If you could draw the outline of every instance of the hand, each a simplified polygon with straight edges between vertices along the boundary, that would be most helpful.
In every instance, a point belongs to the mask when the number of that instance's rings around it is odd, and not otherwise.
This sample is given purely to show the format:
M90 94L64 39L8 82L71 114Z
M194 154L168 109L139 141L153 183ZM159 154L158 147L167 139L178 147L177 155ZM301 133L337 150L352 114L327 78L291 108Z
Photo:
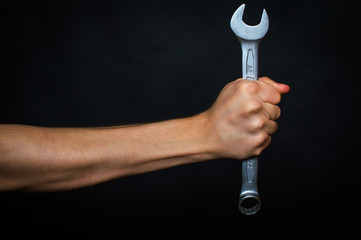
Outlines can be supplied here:
M205 123L206 142L210 153L217 158L222 158L247 159L253 156L259 155L271 142L271 135L277 131L278 126L275 120L280 117L281 111L277 105L281 99L281 94L286 94L289 90L289 86L284 84L277 83L266 77L261 77L258 82L244 79L238 79L226 85L219 95L212 107L202 114L205 118Z

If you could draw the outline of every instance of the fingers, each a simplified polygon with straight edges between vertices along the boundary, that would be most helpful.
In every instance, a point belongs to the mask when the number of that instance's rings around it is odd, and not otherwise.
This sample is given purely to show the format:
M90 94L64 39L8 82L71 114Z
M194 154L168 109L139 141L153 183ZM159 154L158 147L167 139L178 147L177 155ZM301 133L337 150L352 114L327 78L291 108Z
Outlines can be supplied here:
M245 94L258 94L258 95L262 100L262 101L273 104L278 104L281 100L281 95L287 93L290 89L288 85L274 82L274 81L266 77L262 77L258 81L254 81L242 79L238 79L237 81L242 84L240 90Z
M264 132L257 135L255 135L253 140L256 142L255 147L252 154L250 155L256 156L260 155L262 151L266 148L271 144L271 140L272 140L271 136Z
M262 144L262 145L259 146L258 150L259 151L255 153L258 155L260 155L261 152L271 144L271 140L272 140L271 136L268 136Z
M269 122L268 120L264 127L264 130L269 134L267 135L271 135L275 133L278 129L278 125L276 121L269 120Z
M259 131L254 132L254 135L249 139L253 139L255 144L254 143L255 148L254 151L254 155L260 155L263 150L268 147L271 143L272 138L271 135L277 131L278 126L276 122L271 120L269 120L264 126L263 128L258 130Z
M279 92L279 93L283 95L284 94L288 93L290 89L291 88L287 85L282 83L278 83L274 81L267 77L260 77L259 80L261 82L267 83L271 85L276 88Z
M276 121L268 119L267 117L253 116L250 120L248 127L248 131L253 133L257 134L261 131L265 131L268 135L271 135L275 133L278 129L278 125Z
M268 103L264 103L264 112L265 116L271 120L277 120L281 115L281 110L279 106L272 104Z
M259 95L263 101L274 104L278 104L281 100L281 95L287 93L289 90L289 86L284 84L277 83L270 79L266 77L263 77L259 79L258 83L259 83L261 87L259 93Z

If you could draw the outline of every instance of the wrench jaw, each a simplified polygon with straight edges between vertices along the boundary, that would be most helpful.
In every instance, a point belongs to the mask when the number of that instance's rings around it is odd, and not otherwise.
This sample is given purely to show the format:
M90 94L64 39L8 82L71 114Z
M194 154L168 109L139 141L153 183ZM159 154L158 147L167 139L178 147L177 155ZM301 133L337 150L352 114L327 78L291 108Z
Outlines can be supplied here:
M242 4L235 12L232 17L231 20L230 25L232 30L237 37L237 38L247 40L261 40L266 34L268 30L269 26L269 20L268 15L265 9L263 9L261 20L259 24L254 26L247 25L243 20L243 16L245 7L245 4Z

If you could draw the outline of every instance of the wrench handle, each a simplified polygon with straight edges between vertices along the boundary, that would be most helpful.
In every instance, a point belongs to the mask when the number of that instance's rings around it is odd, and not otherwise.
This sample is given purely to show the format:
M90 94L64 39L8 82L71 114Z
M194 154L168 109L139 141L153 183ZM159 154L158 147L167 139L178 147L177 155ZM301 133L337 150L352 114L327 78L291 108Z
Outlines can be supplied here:
M257 157L249 159L242 162L242 186L240 195L239 200L239 209L243 214L247 215L251 215L257 213L260 208L260 198L258 193L257 182L257 177L258 161Z
M250 215L254 214L259 211L261 205L260 198L258 192L257 184L258 164L258 159L259 158L255 157L250 159L242 161L242 186L240 195L239 200L239 209L242 213L246 215ZM252 41L248 40L240 39L242 50L242 78L252 80L258 80L258 51L259 41Z
M258 80L258 52L259 44L260 40L247 40L241 39L240 42L241 42L242 52L242 78L250 80Z

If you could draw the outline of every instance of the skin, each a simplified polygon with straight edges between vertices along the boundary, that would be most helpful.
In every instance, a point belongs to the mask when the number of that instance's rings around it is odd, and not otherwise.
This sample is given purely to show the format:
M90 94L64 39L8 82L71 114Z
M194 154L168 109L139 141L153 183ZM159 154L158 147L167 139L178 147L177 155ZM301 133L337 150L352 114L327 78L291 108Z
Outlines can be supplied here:
M277 131L277 125L275 121L280 117L281 111L277 105L281 99L281 95L290 91L287 85L277 83L266 77L262 77L257 81L238 79L226 85L220 93L214 104L206 111L191 117L146 124L100 128L51 128L21 125L4 124L0 126L0 191L55 191L73 189L92 185L113 179L148 172L180 165L221 158L230 158L242 160L259 155L271 142L271 135Z

